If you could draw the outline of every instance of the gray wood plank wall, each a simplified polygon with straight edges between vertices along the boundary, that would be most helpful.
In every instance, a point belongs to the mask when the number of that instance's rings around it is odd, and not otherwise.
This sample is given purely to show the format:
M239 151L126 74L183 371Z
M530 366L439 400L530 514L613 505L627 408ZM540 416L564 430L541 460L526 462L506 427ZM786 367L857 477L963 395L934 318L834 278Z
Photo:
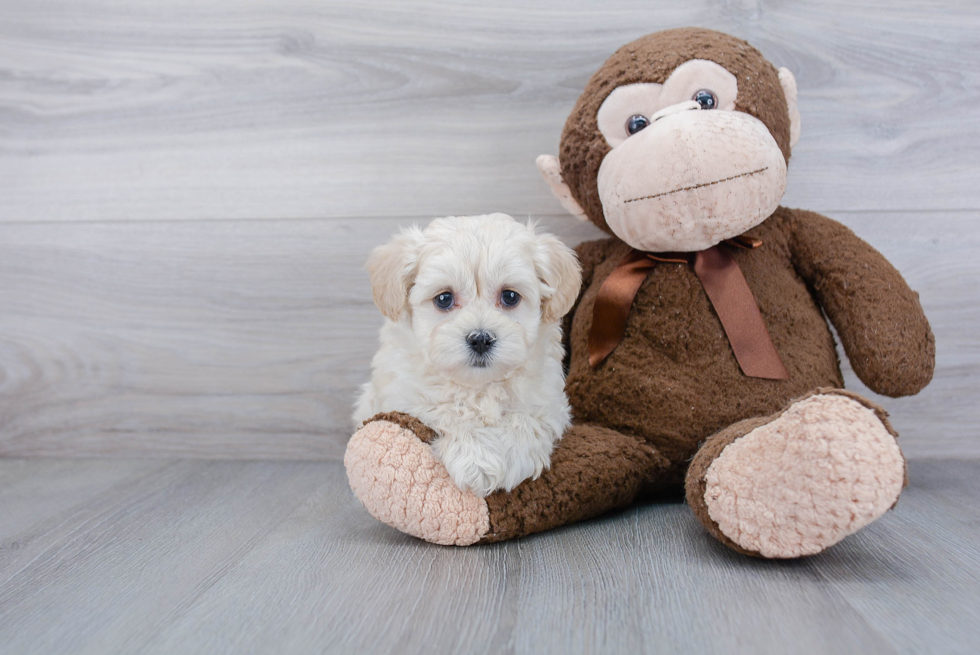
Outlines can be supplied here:
M439 215L505 211L519 217L535 216L571 243L596 236L596 230L564 215L533 168L536 154L556 151L563 121L591 72L617 47L649 31L685 25L713 27L746 38L775 62L793 69L799 83L804 135L794 152L785 204L814 209L844 222L890 257L920 293L938 338L938 378L917 398L887 402L910 456L980 456L980 281L980 6L967 0L931 2L634 2L458 3L298 0L205 0L167 3L100 0L5 0L0 7L0 455L140 455L257 458L334 458L343 451L355 387L365 379L379 321L362 267L366 253L399 226Z

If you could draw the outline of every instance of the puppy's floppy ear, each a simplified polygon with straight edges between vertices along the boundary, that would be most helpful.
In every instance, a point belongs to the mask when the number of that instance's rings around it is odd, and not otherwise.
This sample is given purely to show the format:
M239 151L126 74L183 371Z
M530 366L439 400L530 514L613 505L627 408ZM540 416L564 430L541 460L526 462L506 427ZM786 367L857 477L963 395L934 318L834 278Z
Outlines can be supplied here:
M554 322L559 320L571 309L577 298L581 285L581 268L575 253L557 238L549 234L537 235L537 244L534 257L536 271L543 284L541 313L543 322Z
M397 234L387 243L374 249L369 256L366 267L370 275L374 302L384 315L393 321L398 320L405 308L408 298L408 292L416 274L420 248L423 238L422 232L416 225Z

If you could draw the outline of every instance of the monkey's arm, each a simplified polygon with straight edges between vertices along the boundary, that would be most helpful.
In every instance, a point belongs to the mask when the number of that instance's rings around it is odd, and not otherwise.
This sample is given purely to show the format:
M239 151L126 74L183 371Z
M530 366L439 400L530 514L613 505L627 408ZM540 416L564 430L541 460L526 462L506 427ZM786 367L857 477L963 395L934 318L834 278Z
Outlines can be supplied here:
M932 378L935 365L935 340L916 293L912 291L900 274L882 255L840 223L813 212L792 209L792 235L790 244L796 269L812 291L838 332L846 354L856 374L874 392L893 397L912 395L924 388Z

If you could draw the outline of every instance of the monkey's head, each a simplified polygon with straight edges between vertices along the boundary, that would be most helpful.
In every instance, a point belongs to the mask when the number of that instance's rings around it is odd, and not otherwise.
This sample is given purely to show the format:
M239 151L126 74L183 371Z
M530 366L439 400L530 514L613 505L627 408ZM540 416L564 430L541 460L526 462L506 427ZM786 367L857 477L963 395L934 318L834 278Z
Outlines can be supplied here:
M544 154L537 159L539 169L565 208L642 251L698 251L743 233L773 214L784 192L790 150L800 135L795 79L787 69L777 70L755 49L740 39L706 29L684 28L651 34L621 48L593 75L567 121L561 139L560 158Z

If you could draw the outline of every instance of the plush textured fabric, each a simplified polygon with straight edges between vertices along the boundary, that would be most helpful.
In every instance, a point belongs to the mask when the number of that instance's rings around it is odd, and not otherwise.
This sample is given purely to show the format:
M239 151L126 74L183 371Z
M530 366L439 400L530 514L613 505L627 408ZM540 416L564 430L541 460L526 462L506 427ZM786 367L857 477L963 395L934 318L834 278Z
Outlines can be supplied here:
M776 70L758 51L743 40L710 30L695 28L681 28L651 34L626 45L613 54L592 77L567 120L562 136L559 156L562 177L569 187L576 202L597 226L607 231L596 182L600 165L611 148L602 138L597 121L598 108L613 90L623 84L646 83L663 84L677 67L692 59L712 61L719 64L736 76L738 93L735 109L753 116L766 124L788 163L790 155L790 123L786 99Z
M702 60L690 60L673 71L667 83L663 85L649 82L619 86L606 97L597 113L597 125L609 145L614 148L629 138L626 126L627 120L638 112L655 123L658 116L688 109L700 109L699 105L691 99L690 90L698 87L710 89L716 95L717 109L727 112L734 110L737 93L737 78L717 63Z
M452 481L444 466L433 456L430 445L422 442L413 430L421 428L423 436L428 429L412 417L389 413L397 422L371 419L351 439L346 450L344 461L351 489L373 517L408 534L441 545L470 545L480 540L489 531L489 516L486 502L475 494L461 491Z
M490 531L484 538L485 542L499 541L529 534L592 517L614 508L628 505L668 469L668 461L643 441L597 426L578 425L567 430L552 457L551 467L536 480L527 480L509 493L500 492L487 496L490 520Z
M622 342L597 370L588 363L588 340L595 299L600 286L630 248L617 238L585 243L578 247L586 281L579 303L566 322L570 366L565 387L577 422L603 425L644 439L674 463L693 457L699 444L716 432L743 419L773 414L790 400L821 387L843 387L833 338L820 305L834 321L846 349L859 353L873 351L853 368L868 386L879 393L914 393L930 380L934 363L934 340L918 299L895 269L882 256L839 223L813 213L779 208L774 215L748 233L764 242L762 248L732 251L755 297L775 347L791 377L783 382L743 376L715 312L693 270L685 264L660 264L649 275L636 295Z
M597 174L597 188L603 200L604 222L612 232L638 250L655 252L672 251L692 252L708 248L726 239L735 237L761 222L777 208L785 190L787 165L764 124L738 111L676 111L669 120L660 120L631 137L607 154Z
M582 209L572 197L570 191L561 178L561 170L558 158L553 155L539 155L536 160L537 168L549 186L553 194L565 210L578 219L584 221L589 220Z
M830 391L803 398L762 424L757 421L737 425L711 438L715 448L701 450L688 476L689 502L711 532L719 533L743 551L771 558L788 558L818 553L881 516L896 503L904 482L905 462L893 435L877 413L882 410L853 395Z
M438 436L436 432L416 418L407 414L400 412L382 412L364 421L365 426L376 421L385 421L396 424L413 432L417 439L424 443L429 444Z
M875 392L892 397L915 395L932 380L935 363L935 340L921 307L918 294L910 289L896 269L868 244L855 237L850 230L836 222L809 211L793 210L794 219L790 245L793 255L792 262L836 328L849 361L858 377Z
M781 67L778 71L778 76L784 92L784 96L787 103L788 111L790 118L790 146L795 147L801 135L801 118L798 106L798 92L795 78L789 70Z

